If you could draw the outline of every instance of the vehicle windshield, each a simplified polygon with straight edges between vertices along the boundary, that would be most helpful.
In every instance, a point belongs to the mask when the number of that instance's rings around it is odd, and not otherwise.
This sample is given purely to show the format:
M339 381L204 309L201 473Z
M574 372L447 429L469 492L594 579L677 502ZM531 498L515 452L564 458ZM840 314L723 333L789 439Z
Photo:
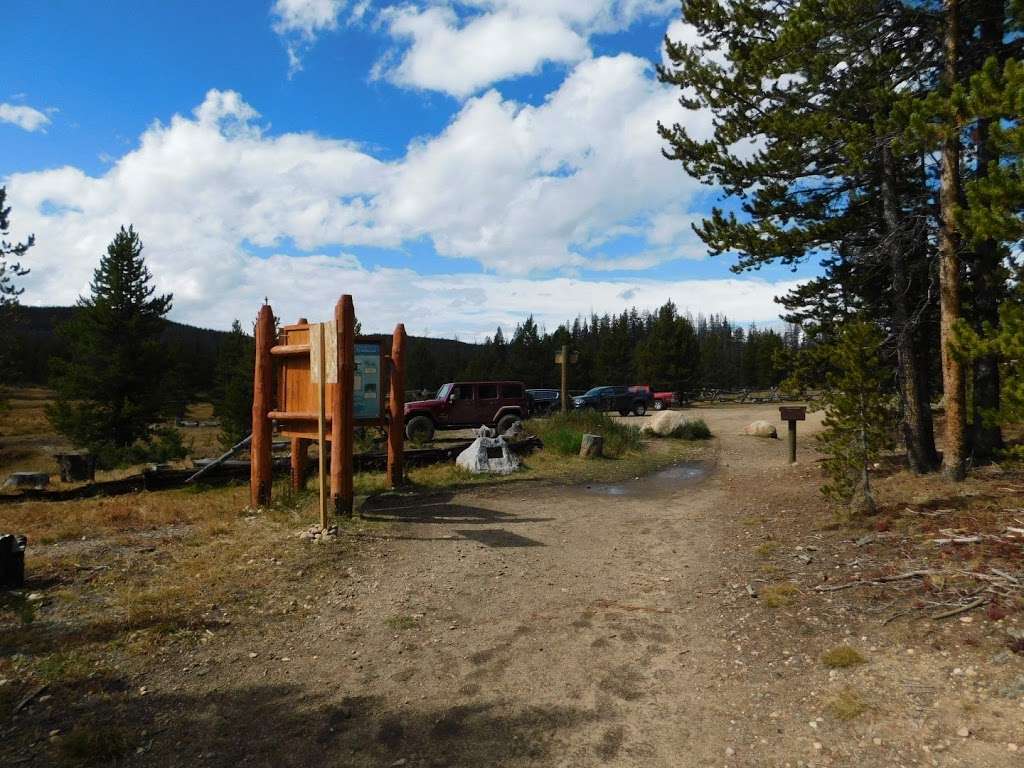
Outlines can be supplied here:
M450 390L453 385L451 383L443 384L436 394L435 399L442 400L446 398Z
M605 387L595 387L585 393L584 397L595 396L601 394Z

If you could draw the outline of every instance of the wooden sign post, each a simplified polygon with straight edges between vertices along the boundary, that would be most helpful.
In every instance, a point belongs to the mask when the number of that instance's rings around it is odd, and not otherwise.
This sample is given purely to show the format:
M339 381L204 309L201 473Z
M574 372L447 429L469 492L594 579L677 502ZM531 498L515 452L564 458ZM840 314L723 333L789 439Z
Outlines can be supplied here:
M407 338L404 324L398 324L395 329L392 342L390 385L388 440L387 483L392 488L400 486L404 482L403 470L404 432L404 398L405 376L404 363Z
M788 439L789 461L790 465L796 463L796 453L797 421L806 420L806 406L780 406L780 419L788 422Z
M336 363L339 374L339 384L335 390L332 426L331 465L331 496L334 502L334 513L341 515L351 515L353 510L353 486L352 465L354 449L353 399L354 369L355 318L352 295L344 294L335 305L334 315L336 328Z
M271 353L274 340L274 317L271 307L265 304L260 309L255 330L255 360L252 420L250 505L255 508L266 505L270 502L272 478L272 422L268 416L271 406L273 390L273 368Z
M578 363L578 353L574 352L570 353L567 345L562 345L560 352L556 353L555 358L555 363L561 366L560 389L561 410L564 414L569 410L568 403L568 365Z
M251 501L253 507L268 505L271 495L271 435L274 421L280 425L282 435L292 440L292 485L297 489L304 486L308 445L315 439L319 447L320 526L327 528L332 514L352 514L354 498L353 477L354 429L358 426L383 427L388 433L387 481L394 488L403 480L405 350L406 340L404 325L396 326L390 358L385 355L379 338L355 338L355 313L351 295L342 295L335 307L333 321L313 325L304 319L295 324L283 327L275 345L273 313L269 305L262 306L256 328L256 360L254 376ZM329 493L327 475L328 454L330 458Z
M326 461L327 453L326 430L327 415L326 408L327 398L326 387L328 383L338 385L337 347L336 325L332 322L309 325L309 339L310 355L309 376L317 391L317 434L318 454L320 458L318 477L320 519L321 527L326 529L329 525Z

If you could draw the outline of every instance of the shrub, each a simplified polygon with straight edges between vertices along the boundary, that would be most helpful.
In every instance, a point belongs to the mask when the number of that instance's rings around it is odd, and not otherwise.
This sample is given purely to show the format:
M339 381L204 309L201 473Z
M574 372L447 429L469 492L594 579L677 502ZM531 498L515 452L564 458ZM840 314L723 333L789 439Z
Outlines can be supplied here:
M687 440L704 440L712 438L711 430L703 419L689 419L684 422L674 429L668 436L672 438Z
M866 659L855 649L847 645L841 645L830 650L823 655L822 660L826 667L833 669L846 668L866 663Z
M604 452L606 456L617 457L639 448L641 444L641 437L638 429L615 420L607 414L588 410L580 410L527 421L525 426L528 431L536 435L543 441L545 450L562 455L574 455L579 453L583 433L598 434L604 437Z

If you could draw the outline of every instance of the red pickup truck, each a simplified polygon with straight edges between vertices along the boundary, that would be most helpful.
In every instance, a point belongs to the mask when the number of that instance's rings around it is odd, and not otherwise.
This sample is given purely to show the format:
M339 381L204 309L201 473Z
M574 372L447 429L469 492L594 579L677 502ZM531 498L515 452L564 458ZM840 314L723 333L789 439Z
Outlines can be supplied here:
M405 403L405 415L406 435L411 440L426 442L433 438L435 430L462 429L484 425L494 427L500 435L510 428L515 422L526 419L529 414L529 403L527 393L523 382L505 381L478 381L474 382L456 382L443 385L432 399Z
M664 410L678 404L678 399L675 393L666 391L658 392L653 391L649 385L636 385L629 387L630 391L643 394L647 397L652 408L657 411Z

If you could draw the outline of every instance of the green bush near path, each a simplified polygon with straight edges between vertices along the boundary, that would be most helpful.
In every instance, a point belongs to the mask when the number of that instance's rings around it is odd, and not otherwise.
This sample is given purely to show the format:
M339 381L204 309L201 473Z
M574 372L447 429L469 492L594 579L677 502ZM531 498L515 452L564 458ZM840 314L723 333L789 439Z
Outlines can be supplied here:
M579 453L583 433L598 434L604 437L604 454L609 457L617 457L641 447L641 436L638 428L624 424L604 413L588 410L578 410L530 420L524 426L527 431L538 436L543 442L545 451L563 455L575 455Z
M667 435L671 438L687 440L704 440L712 438L712 434L706 422L702 419L688 419Z

